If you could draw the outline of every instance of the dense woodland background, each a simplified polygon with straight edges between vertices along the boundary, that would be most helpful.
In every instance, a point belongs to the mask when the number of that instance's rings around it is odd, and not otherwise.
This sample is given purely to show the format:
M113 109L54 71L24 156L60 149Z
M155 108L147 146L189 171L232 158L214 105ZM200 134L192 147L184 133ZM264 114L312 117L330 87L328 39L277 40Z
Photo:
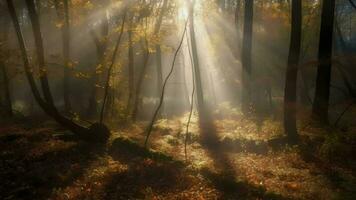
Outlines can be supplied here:
M351 0L43 0L0 0L0 199L355 199L356 189L356 104L356 53L356 1Z

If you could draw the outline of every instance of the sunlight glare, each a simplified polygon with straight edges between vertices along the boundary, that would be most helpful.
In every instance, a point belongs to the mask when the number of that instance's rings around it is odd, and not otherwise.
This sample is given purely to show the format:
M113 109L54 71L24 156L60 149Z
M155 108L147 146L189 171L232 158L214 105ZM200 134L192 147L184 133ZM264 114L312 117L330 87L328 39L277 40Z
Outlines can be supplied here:
M188 12L187 7L183 5L184 6L182 6L179 8L178 17L179 20L182 21L186 20L188 16Z

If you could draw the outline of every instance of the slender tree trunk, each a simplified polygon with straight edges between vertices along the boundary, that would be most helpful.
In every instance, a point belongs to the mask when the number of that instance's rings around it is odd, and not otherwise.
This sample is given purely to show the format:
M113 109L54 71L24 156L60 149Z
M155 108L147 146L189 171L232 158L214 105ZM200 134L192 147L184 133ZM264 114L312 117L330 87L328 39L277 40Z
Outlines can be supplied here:
M159 99L159 95L160 96L163 84L162 59L162 55L161 46L160 44L156 44L155 46L156 54L156 58L157 76L157 93ZM155 27L154 33L157 37L159 34L163 18L168 6L168 0L164 0L163 3L159 17L156 22ZM160 113L163 113L164 111L164 101L161 107Z
M162 56L161 47L158 43L155 47L156 51L156 58L157 74L157 95L159 96L161 93L163 83L162 66ZM164 106L162 106L162 108L161 112L164 111Z
M64 0L64 17L63 38L63 47L64 67L64 71L63 90L65 109L65 111L68 112L72 110L70 99L70 90L69 86L70 82L70 32L69 11L68 0Z
M127 112L130 113L132 105L132 99L133 101L135 87L134 86L134 54L132 36L133 38L132 26L133 16L130 16L129 22L128 39L129 46L128 49L128 58L129 56L128 63L128 73L129 71L128 78L128 83L129 95L127 105Z
M183 83L183 84L182 88L183 87L184 96L185 100L186 103L183 105L190 105L190 98L189 100L190 95L188 89L188 87L186 77L186 69L184 53L182 52L180 57L181 57L182 66L181 64L182 69Z
M328 122L329 97L330 93L331 69L332 65L331 60L332 54L333 32L334 16L335 4L335 0L323 0L322 10L321 25L320 33L318 58L319 62L317 72L316 86L315 91L315 95L313 105L313 115L321 122L327 124Z
M92 82L89 100L89 104L87 112L88 117L93 117L97 115L98 111L98 104L97 99L100 82L100 76L102 71L104 70L105 52L107 48L107 39L109 32L109 23L106 15L106 11L105 13L102 17L100 29L100 34L98 37L94 30L90 30L90 33L92 37L96 47L97 57L97 64L93 71L93 73L91 79L91 84Z
M192 0L194 1L190 3L189 8L189 23L190 35L192 54L193 63L195 74L194 72L195 78L195 82L197 99L198 111L200 119L203 119L205 111L205 107L203 91L201 77L200 66L198 52L197 47L195 34L194 19L194 8L195 0Z
M4 86L0 88L3 90L0 93L1 94L3 94L3 99L1 95L0 100L4 99L3 100L4 105L4 111L5 117L11 117L13 116L12 103L10 92L10 83L6 66L5 67L6 56L8 53L8 44L9 22L7 15L5 15L5 7L1 7L1 8L0 12L4 12L0 19L4 23L1 23L1 26L3 26L3 30L0 32L1 36L0 41L2 49L0 49L0 52L4 53L6 55L0 55L0 74L2 74L2 78L1 79L2 83L0 85Z
M1 59L0 61L0 68L3 78L2 76L3 84L4 96L4 113L6 116L7 117L11 117L13 116L12 105L11 97L10 92L9 85L9 81L7 72L6 67L3 61Z
M144 43L146 44L142 45L142 49L145 53L144 58L144 62L141 70L142 70L138 78L137 86L136 90L135 99L133 107L132 116L132 120L135 122L137 118L139 102L141 101L141 94L142 86L147 69L150 53L148 47L149 49L147 37L145 34Z
M302 21L302 0L292 0L292 10L291 33L290 44L285 84L284 105L284 126L285 132L289 138L290 142L295 142L297 137L296 116L296 108L297 86L297 82L298 68L301 50Z
M115 47L111 61L110 66L109 65L107 76L105 85L104 96L101 110L100 115L100 123L103 123L104 118L104 114L105 108L107 101L109 93L110 81L114 65L116 61L116 59L118 55L119 48L124 30L126 18L126 13L125 11L122 21L120 31Z
M44 52L43 44L42 40L41 29L38 16L36 10L35 5L33 0L26 0L26 4L28 9L28 11L32 26L35 42L37 58L38 66L39 64L40 76L40 80L44 98L48 104L54 106L53 98L51 93L47 76L47 71L45 63Z
M245 13L244 20L243 39L241 60L242 62L242 98L241 103L242 107L242 111L244 114L248 114L251 110L251 72L252 68L251 64L252 62L251 57L252 45L253 23L253 13L254 1L252 0L245 0L245 4L244 13Z
M59 20L63 23L63 26L61 30L62 34L62 40L63 46L62 50L63 54L63 67L64 65L63 74L63 92L64 104L64 108L66 112L70 112L71 108L70 95L69 85L70 77L70 69L69 71L70 65L70 34L69 13L69 9L68 0L63 0L63 10L61 11L60 5L58 1L59 0L55 0L54 3Z

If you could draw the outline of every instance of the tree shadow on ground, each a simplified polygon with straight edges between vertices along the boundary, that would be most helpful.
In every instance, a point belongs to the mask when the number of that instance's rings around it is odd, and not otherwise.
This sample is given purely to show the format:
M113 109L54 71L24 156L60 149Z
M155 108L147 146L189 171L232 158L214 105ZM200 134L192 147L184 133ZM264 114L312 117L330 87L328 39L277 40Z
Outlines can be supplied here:
M226 157L225 163L220 157L218 166L223 168L220 173L212 172L212 170L206 168L199 170L187 170L184 163L173 159L173 158L162 153L148 150L129 140L121 138L116 138L109 149L109 154L115 160L127 164L127 170L123 170L110 175L110 179L105 183L105 199L145 199L150 198L150 194L178 194L192 190L201 191L200 185L193 181L191 177L195 177L202 176L206 183L217 190L219 195L218 199L287 199L272 193L267 193L263 187L257 187L245 182L237 182L232 171L227 170L229 163ZM197 193L192 193L197 195L184 198L198 198ZM208 196L204 199L215 199L217 198ZM213 154L219 156L218 151ZM209 195L207 191L205 194Z
M188 189L192 186L185 171L183 162L177 161L171 157L159 152L152 151L140 146L134 142L123 138L116 138L109 148L109 155L115 160L127 165L127 169L115 173L110 175L110 180L106 182L105 197L107 199L144 199L148 197L150 193L161 194L172 192L180 192Z
M86 168L90 165L91 161L95 159L96 155L103 153L103 147L94 147L87 143L75 141L68 143L62 142L53 138L52 133L47 130L42 132L18 134L14 137L8 136L4 140L0 140L0 144L2 152L7 152L0 154L1 163L0 168L1 168L0 177L2 181L0 187L0 199L49 199L54 189L68 186L78 178L82 176Z
M308 137L304 137L299 145L299 154L304 161L311 164L317 169L314 173L318 173L327 179L334 189L337 191L338 199L356 199L356 191L355 186L356 184L355 179L356 175L355 170L355 165L342 165L339 163L343 162L337 159L350 158L350 155L340 155L339 158L334 158L337 160L327 160L326 158L322 159L320 154L319 156L317 152L320 152L320 146L325 141L319 140L312 140Z
M262 187L257 187L246 182L236 182L236 170L230 161L226 152L226 145L222 142L220 142L217 134L217 130L214 124L211 116L209 111L205 111L203 116L201 115L199 124L201 141L208 155L213 161L214 167L214 171L209 169L205 168L201 171L202 175L212 183L221 193L221 199L287 199L277 194L266 192L266 189ZM266 152L267 146L264 144L261 152ZM250 150L255 149L259 149L252 145ZM242 150L241 144L238 149ZM231 144L232 146L235 144Z

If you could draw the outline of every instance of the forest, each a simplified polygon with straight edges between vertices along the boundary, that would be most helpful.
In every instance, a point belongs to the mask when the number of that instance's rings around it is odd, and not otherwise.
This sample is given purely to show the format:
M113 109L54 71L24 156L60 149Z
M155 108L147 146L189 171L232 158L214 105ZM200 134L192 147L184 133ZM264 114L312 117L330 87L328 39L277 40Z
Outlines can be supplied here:
M356 0L0 0L0 200L30 199L77 200L125 199L169 200L173 199L212 200L285 200L356 200L356 71Z

